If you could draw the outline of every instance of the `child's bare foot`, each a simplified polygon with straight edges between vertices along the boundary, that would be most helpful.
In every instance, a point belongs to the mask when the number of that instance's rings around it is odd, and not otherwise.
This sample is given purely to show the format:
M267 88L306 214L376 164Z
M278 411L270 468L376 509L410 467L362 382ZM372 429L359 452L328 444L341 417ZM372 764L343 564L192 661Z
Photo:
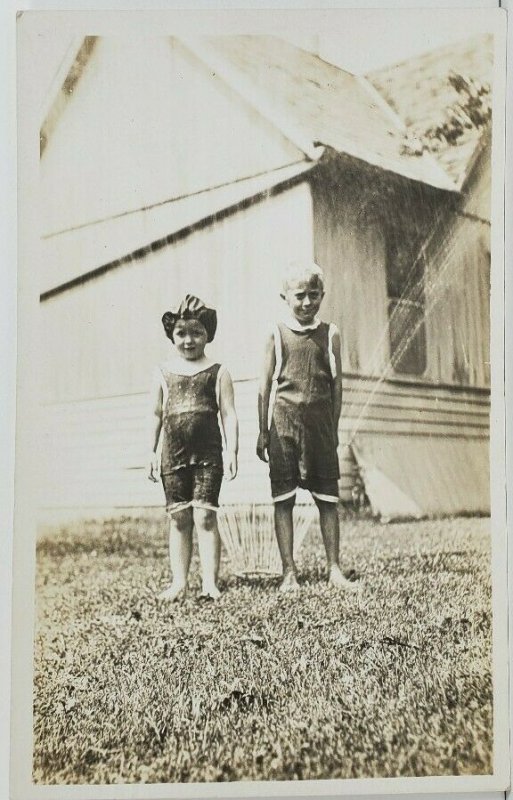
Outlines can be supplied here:
M285 573L282 583L279 588L279 591L285 593L298 591L300 588L295 573L293 571Z
M358 591L360 584L358 581L351 581L346 578L338 565L333 565L329 571L329 577L328 581L330 585L337 589L353 592Z
M207 586L204 585L200 596L202 598L216 600L221 597L221 592L215 584Z
M185 592L185 584L176 582L173 582L170 587L165 590L159 595L158 600L165 600L171 602L178 600L182 598Z

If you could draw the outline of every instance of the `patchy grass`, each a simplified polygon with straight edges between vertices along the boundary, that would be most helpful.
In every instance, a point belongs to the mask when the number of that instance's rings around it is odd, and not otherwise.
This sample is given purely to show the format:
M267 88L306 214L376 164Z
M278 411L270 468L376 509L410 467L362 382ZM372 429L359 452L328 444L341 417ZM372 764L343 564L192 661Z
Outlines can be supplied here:
M230 575L226 565L222 574L223 598L216 604L199 600L198 564L193 561L191 590L183 605L160 604L155 596L168 582L166 523L163 518L127 518L45 531L38 542L37 623L35 638L34 749L33 775L36 783L87 783L172 782L484 774L492 772L491 594L488 520L472 518L383 526L365 519L342 521L344 567L360 574L364 586L359 596L339 595L326 588L323 549L317 529L308 537L301 554L302 591L295 597L279 595L273 579L245 582Z

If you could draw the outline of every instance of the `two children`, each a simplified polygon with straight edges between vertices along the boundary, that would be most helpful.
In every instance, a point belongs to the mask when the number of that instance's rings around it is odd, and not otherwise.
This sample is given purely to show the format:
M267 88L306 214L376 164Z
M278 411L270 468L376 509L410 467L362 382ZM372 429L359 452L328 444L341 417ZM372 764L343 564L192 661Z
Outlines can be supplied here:
M299 589L293 555L293 510L297 487L310 490L319 511L321 530L326 551L330 583L337 588L354 590L357 586L344 577L339 566L339 547L337 431L342 399L340 336L335 326L320 321L317 315L324 295L323 274L316 264L292 266L284 277L282 297L287 305L287 313L268 339L259 392L259 434L256 455L269 464L277 539L283 566L282 592ZM167 335L175 346L175 356L159 368L154 387L152 439L153 444L149 475L152 480L162 479L170 521L169 548L173 581L162 597L176 600L185 589L192 551L192 528L196 527L203 574L203 595L218 598L217 576L219 567L220 541L215 517L223 473L222 439L217 416L219 410L225 442L225 476L232 480L237 474L238 426L233 401L233 385L227 370L205 357L205 345L215 337L216 312L188 294L176 313L166 312L162 321ZM157 450L162 430L162 455L159 469ZM272 386L276 388L271 412Z

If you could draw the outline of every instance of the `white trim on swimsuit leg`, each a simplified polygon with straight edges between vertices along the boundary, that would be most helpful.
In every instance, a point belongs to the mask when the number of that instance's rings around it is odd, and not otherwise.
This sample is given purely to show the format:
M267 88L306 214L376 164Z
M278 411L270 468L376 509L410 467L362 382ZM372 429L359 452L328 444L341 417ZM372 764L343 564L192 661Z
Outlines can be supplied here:
M296 495L297 490L296 488L294 489L281 495L272 498L273 503L280 502L288 499Z
M338 503L339 501L339 497L337 496L333 496L312 491L311 492L312 496L317 499L327 502L334 503Z
M192 506L192 501L182 501L166 506L166 513L171 516L178 512L186 509Z
M199 508L213 511L217 513L219 509L218 507L201 501L197 501L193 500L191 503L192 508Z

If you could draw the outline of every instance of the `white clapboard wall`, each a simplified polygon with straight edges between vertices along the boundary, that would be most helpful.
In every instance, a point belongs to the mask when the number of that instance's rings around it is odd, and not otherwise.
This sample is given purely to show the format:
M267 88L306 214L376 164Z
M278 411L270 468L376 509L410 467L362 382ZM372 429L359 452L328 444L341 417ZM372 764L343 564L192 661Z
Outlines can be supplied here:
M157 506L164 503L163 488L149 481L146 475L151 444L149 395L145 393L58 404L44 407L42 425L43 431L42 451L45 456L45 467L42 471L41 498L43 507L108 507ZM240 427L240 454L239 475L234 483L226 483L222 493L225 502L237 502L246 499L264 502L270 499L266 466L258 461L255 452L258 425L255 381L236 382L236 402Z
M423 515L489 511L488 452L489 401L485 393L386 382L376 386L375 380L347 376L344 380L344 395L340 434L342 447L351 440L363 463L369 463L385 476L382 481L391 481L420 508ZM164 500L162 487L151 483L145 475L150 447L149 398L147 392L43 406L41 451L44 455L44 467L41 471L40 504L42 508L104 508L161 506ZM240 425L240 453L239 474L235 481L223 484L222 503L270 501L267 467L256 458L255 449L258 429L257 410L257 381L245 380L235 382L235 399ZM378 491L371 500L376 513L401 515L401 508L390 509L386 494ZM341 447L341 483L347 483L347 467Z

